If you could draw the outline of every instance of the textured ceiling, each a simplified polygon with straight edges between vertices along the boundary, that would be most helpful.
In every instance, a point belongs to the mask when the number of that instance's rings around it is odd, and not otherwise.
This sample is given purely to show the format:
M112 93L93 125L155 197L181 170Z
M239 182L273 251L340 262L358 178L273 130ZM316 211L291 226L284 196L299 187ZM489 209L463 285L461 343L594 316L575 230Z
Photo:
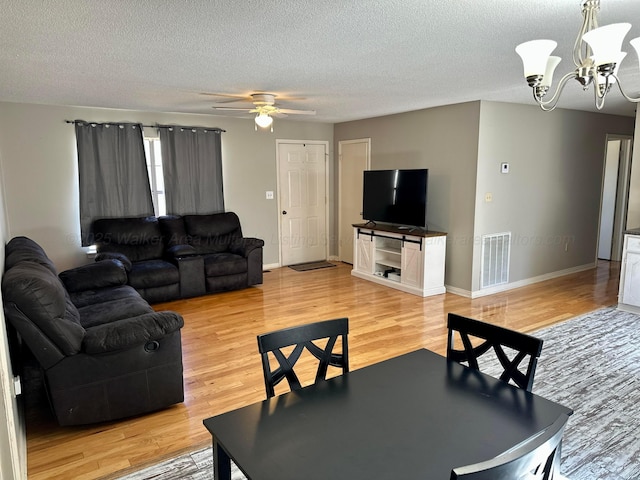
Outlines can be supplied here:
M523 77L521 62L513 48L520 42L547 37L559 42L555 54L564 58L557 70L557 78L572 69L571 50L581 21L580 0L104 0L0 0L0 101L222 115L211 106L229 98L206 96L204 92L243 95L258 91L299 98L276 102L284 108L317 110L317 116L288 117L300 121L340 122L475 100L487 100L534 104ZM640 0L601 0L600 25L624 21L634 25L626 40L640 36ZM623 49L629 52L619 73L628 94L640 93L640 70L637 54L627 42ZM594 111L592 91L584 93L576 81L568 83L559 107ZM607 100L605 112L633 116L636 105L624 101L616 89Z

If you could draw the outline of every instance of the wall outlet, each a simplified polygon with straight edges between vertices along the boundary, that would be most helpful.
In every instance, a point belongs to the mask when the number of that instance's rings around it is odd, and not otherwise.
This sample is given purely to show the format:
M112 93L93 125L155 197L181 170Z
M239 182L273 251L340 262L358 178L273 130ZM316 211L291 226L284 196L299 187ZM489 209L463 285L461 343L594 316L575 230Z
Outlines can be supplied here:
M486 194L485 192L485 202L488 203L492 202L492 194L491 192L487 192Z
M274 199L274 192L272 191L266 191L266 198L267 200L271 200Z

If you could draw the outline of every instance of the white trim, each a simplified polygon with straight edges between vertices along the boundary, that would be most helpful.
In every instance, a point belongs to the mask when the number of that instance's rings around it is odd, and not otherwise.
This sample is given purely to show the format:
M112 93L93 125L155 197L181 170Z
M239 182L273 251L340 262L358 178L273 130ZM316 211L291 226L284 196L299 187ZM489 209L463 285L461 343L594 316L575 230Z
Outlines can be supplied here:
M446 288L447 293L455 294L464 297L473 299L507 291L525 286L560 277L596 268L597 262L590 264L586 264L555 272L551 272L546 274L493 287L475 291L471 291L447 285ZM618 308L623 309L619 306Z
M471 292L471 298L473 299L525 286L530 285L555 278L596 268L597 266L597 262L593 262L593 263L582 265L559 271L549 273L538 276L509 283L508 284L484 289L480 291Z
M279 263L275 263L273 264L263 264L263 271L279 268L281 267L281 264Z

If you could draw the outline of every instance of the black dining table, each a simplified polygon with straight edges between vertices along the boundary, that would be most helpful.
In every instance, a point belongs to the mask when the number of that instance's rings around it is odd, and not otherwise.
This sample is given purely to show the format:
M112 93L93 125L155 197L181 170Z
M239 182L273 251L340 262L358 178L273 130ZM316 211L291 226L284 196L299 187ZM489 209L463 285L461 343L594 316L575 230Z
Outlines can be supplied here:
M316 384L206 419L202 422L212 435L215 480L230 480L230 458L250 480L346 480L449 479L453 468L491 459L543 431L562 415L574 412L569 408L459 364L426 349L420 349Z

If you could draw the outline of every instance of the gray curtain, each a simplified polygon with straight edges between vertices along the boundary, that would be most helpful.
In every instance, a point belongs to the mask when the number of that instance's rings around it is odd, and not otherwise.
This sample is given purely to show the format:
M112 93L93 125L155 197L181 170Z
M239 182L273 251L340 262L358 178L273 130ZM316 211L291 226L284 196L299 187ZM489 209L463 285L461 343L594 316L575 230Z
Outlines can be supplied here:
M158 126L160 135L167 213L175 215L216 213L224 211L221 148L221 136L222 130L196 127L185 127L173 125Z
M108 124L90 123L75 120L75 126L78 156L79 175L80 217L82 246L94 244L91 232L91 225L94 219L109 217L127 217L153 215L154 213L145 157L142 129L142 125L129 123Z

